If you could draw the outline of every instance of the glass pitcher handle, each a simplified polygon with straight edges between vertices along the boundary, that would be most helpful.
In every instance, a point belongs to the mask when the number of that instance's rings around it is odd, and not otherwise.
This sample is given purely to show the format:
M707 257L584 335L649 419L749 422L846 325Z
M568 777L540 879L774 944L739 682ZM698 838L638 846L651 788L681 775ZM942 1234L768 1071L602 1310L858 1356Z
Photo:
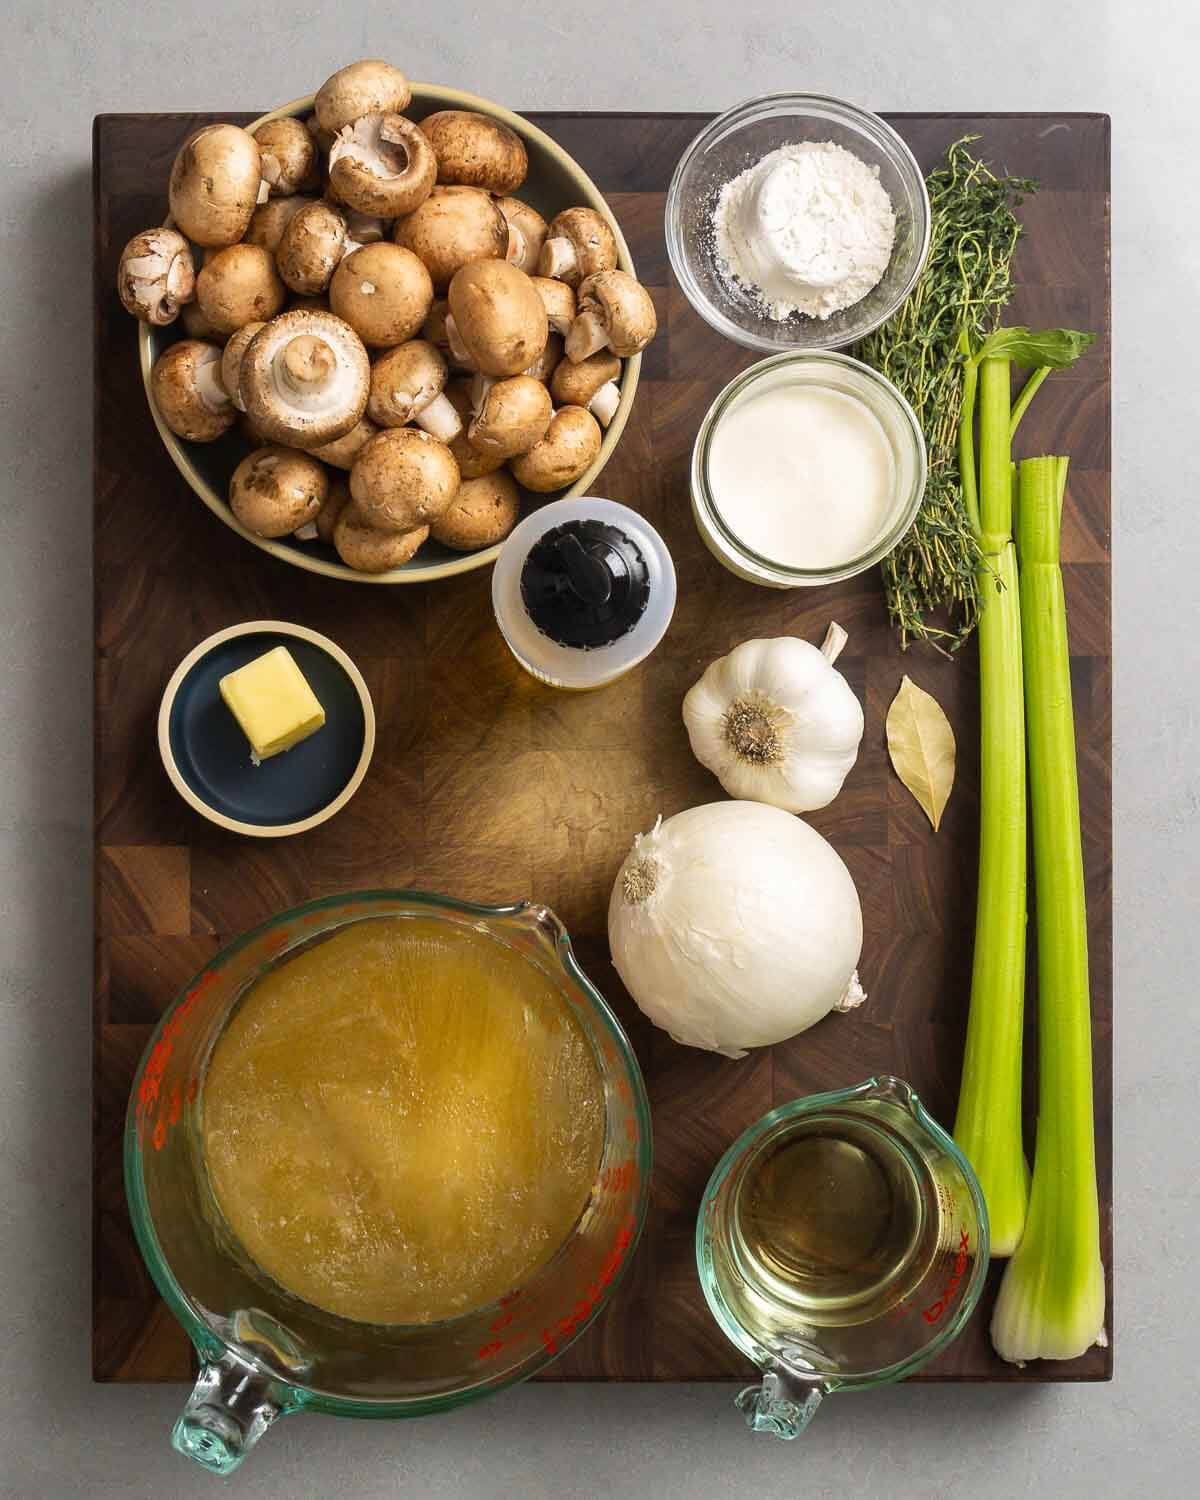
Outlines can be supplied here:
M752 1431L765 1432L784 1440L793 1440L804 1432L822 1401L824 1392L821 1386L792 1380L778 1370L770 1370L765 1374L761 1384L744 1388L734 1400Z
M295 1402L286 1388L228 1350L218 1362L206 1362L172 1433L172 1447L211 1471L225 1476L233 1471L276 1418L295 1409Z

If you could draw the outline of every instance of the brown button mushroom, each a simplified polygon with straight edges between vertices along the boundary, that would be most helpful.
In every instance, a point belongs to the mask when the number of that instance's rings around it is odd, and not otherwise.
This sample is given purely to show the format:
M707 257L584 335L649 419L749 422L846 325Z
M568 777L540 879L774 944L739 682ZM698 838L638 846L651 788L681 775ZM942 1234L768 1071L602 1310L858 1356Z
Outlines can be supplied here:
M508 230L504 216L488 194L474 187L437 185L418 208L397 220L394 231L394 241L417 255L428 268L435 290L443 293L460 267L477 260L504 257L507 248Z
M467 432L468 442L479 452L505 460L530 449L545 436L553 415L553 407L549 391L544 385L527 375L519 375L496 382L486 377L477 377L475 414Z
M289 116L285 116L264 123L253 133L260 155L262 177L275 197L286 197L316 187L319 180L319 166L316 142L301 120Z
M329 153L330 192L338 201L362 213L392 219L413 212L429 195L437 178L437 164L431 144L414 123L397 114L370 114L341 129Z
M509 534L519 517L520 501L517 485L509 473L500 470L488 475L463 481L450 507L430 528L430 535L436 541L456 551L473 551L496 544Z
M251 322L244 325L233 334L226 345L221 362L221 383L238 411L244 410L239 388L241 364L246 351L256 334L265 326L265 322Z
M649 293L631 276L619 270L612 270L588 277L580 286L578 296L578 313L566 338L566 356L572 363L579 363L607 347L619 356L628 357L638 353L652 340L657 328L656 313Z
M590 208L578 207L564 210L551 221L539 260L538 271L540 275L563 280L575 288L586 276L611 269L617 265L617 245L612 229L602 215Z
M230 481L229 504L241 526L261 537L276 538L293 533L317 516L327 495L328 477L322 465L309 455L284 446L268 445L250 454L236 468Z
M364 415L355 426L342 436L330 442L307 450L323 462L345 471L349 471L363 448L381 430L377 424Z
M542 276L532 276L531 281L542 300L547 313L550 329L565 338L576 315L577 301L574 289L564 281Z
M621 371L621 361L609 351L602 351L576 364L565 358L554 372L550 382L550 392L557 404L580 406L591 412L603 427L607 427L615 414L620 400L619 380Z
M166 424L177 436L193 442L210 442L222 436L237 418L237 413L220 380L221 349L217 345L196 340L183 340L170 346L156 360L151 373L151 392L155 408Z
M265 248L242 243L221 249L207 258L196 279L196 299L209 324L221 333L231 334L252 321L266 322L282 310L287 298L287 290L277 272L273 257Z
M506 259L530 276L535 274L547 231L546 220L533 208L523 200L505 195L497 200L497 205L506 219L509 234Z
M218 332L211 324L197 302L194 300L183 307L179 321L187 335L191 339L224 344L228 335Z
M126 244L120 259L117 282L120 299L126 310L141 321L164 327L174 322L183 306L192 300L195 292L195 275L193 259L188 242L175 230L157 226L136 235Z
M546 493L567 487L580 477L598 456L602 441L601 431L594 418L580 407L564 406L555 412L545 437L529 451L510 460L509 467L520 485L535 493Z
M334 135L347 125L371 113L401 113L411 101L411 89L407 78L401 70L379 59L366 59L351 64L337 71L322 85L315 98L314 105L317 124L324 131Z
M292 291L305 295L315 295L325 291L343 254L346 237L346 220L336 206L323 199L308 203L292 217L283 232L276 253L276 261L280 276Z
M258 332L243 356L238 388L247 413L269 440L295 447L314 448L349 433L364 413L369 387L370 361L361 340L347 324L328 313L293 311L279 315Z
M451 109L437 112L424 118L420 127L431 143L437 159L438 182L478 187L498 195L512 194L525 179L528 163L526 149L520 137L508 126L489 116L471 111Z
M442 393L448 374L446 363L436 348L424 339L413 339L385 353L373 362L367 411L372 420L385 427L401 427L413 421L440 441L448 443L464 429L456 409Z
M551 332L541 355L522 373L545 384L549 383L555 370L564 357L564 339L556 333Z
M429 537L430 529L425 525L403 532L386 532L368 524L361 510L353 502L341 512L333 530L333 542L340 558L346 565L359 572L377 574L389 571L406 564Z
M433 288L428 271L414 253L398 245L382 242L361 246L341 261L330 284L330 302L333 312L350 324L370 348L389 348L412 338L426 321L433 299Z
M443 394L455 410L463 424L464 429L448 446L459 467L461 480L477 478L498 470L505 461L500 457L481 453L469 443L465 429L473 415L472 381L462 378L454 378L447 383Z
M453 499L460 482L460 470L448 447L417 428L384 429L365 447L352 468L350 482L352 498L367 524L385 531L402 532L430 523L443 513Z
M351 502L348 479L341 474L330 476L326 497L313 523L317 534L317 539L329 546L334 545L334 533L336 525L342 513Z
M170 212L180 231L192 242L207 247L232 245L243 238L260 197L262 185L259 149L251 134L232 124L212 124L197 131L187 139L174 160L168 189Z
M283 234L291 220L301 209L317 200L309 197L291 196L287 197L273 197L256 208L243 239L243 243L263 246L274 256L277 251Z
M474 367L485 374L502 377L519 374L539 357L548 339L548 319L541 299L528 276L506 261L489 260L470 263L457 272L449 288L450 319L446 329L453 350L457 341L469 356Z

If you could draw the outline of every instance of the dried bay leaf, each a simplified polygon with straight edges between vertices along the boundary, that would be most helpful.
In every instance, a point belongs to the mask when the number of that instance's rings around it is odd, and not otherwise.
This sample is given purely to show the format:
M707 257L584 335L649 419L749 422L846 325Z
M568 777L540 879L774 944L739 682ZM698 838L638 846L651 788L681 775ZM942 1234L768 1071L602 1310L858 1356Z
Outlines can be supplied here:
M944 712L935 699L905 675L887 714L886 731L889 754L896 773L930 819L933 829L937 830L954 783L956 746L953 730Z

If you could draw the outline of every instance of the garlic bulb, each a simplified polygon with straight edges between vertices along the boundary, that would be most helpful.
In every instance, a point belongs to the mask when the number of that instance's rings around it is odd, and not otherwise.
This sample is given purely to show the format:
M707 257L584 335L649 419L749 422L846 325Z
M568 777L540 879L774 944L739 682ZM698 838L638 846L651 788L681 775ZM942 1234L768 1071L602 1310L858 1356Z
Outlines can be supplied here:
M722 801L682 812L637 837L616 878L609 909L609 945L618 974L643 1013L682 1043L740 1058L748 1047L770 1045L803 1031L833 1010L847 1010L865 999L856 971L863 940L862 910L852 877L834 848L806 823L776 808L749 801Z
M839 625L831 624L821 649L794 637L747 641L711 665L684 698L683 716L695 757L716 775L729 796L766 803L796 813L824 807L835 798L856 759L864 728L863 709L842 674L833 665L848 637Z

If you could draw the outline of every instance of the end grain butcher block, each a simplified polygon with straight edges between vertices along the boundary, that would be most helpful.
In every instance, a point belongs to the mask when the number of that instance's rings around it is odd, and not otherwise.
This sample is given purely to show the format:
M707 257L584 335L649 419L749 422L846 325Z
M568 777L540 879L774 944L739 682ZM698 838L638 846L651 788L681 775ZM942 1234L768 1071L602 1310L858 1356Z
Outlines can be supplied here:
M711 397L751 356L709 331L670 282L661 221L670 174L701 116L535 116L595 177L618 216L661 317L628 428L596 491L638 508L663 532L679 569L679 608L663 647L640 669L597 695L556 694L519 672L493 625L487 570L422 587L368 588L321 579L263 556L214 519L174 470L147 413L136 360L135 333L112 288L125 239L162 216L170 160L184 136L209 116L101 116L95 125L96 293L96 612L95 1377L108 1381L189 1379L191 1348L153 1290L133 1241L121 1184L121 1127L133 1070L157 1017L192 973L232 936L300 900L354 888L412 885L489 903L525 896L549 903L567 924L582 962L627 1026L651 1090L656 1148L652 1212L637 1257L605 1314L547 1373L545 1379L704 1380L751 1373L708 1316L695 1274L692 1237L698 1199L715 1160L741 1129L777 1103L888 1070L908 1078L943 1122L953 1119L965 1022L977 852L977 673L973 647L951 662L921 648L902 657L885 617L877 572L814 591L774 592L739 581L710 558L691 523L686 474L693 435ZM677 1046L639 1017L607 959L606 906L612 878L634 834L664 815L721 796L718 783L691 758L679 715L682 695L710 661L747 637L792 633L818 643L832 617L850 632L840 666L867 707L863 751L839 798L810 820L844 855L863 897L867 939L860 968L870 1001L851 1016L832 1016L799 1039L735 1062ZM1052 378L1021 429L1022 452L1070 452L1072 478L1063 543L1079 745L1093 987L1097 1113L1105 1263L1111 1269L1111 1106L1108 121L1102 116L909 116L893 120L928 169L957 136L978 132L983 156L1043 185L1026 205L1012 320L1096 330L1099 341L1076 368ZM240 620L275 617L302 622L333 637L361 665L379 712L378 750L363 789L335 820L295 840L255 841L228 836L193 815L171 789L157 759L154 712L168 673L199 638ZM958 783L938 835L887 767L883 717L904 670L939 699L952 719L960 748ZM994 1357L986 1334L998 1269L968 1331L919 1380L1107 1379L1112 1343L1071 1363L1015 1369Z

